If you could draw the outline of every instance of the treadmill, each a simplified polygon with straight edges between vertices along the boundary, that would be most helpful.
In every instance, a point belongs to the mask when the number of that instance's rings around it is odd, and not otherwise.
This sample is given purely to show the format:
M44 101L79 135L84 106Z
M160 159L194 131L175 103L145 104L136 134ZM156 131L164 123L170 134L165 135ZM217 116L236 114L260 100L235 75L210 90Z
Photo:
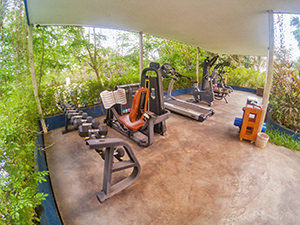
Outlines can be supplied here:
M178 80L179 77L183 77L191 80L191 77L185 76L176 71L174 67L173 67L169 64L163 64L160 68L162 76L165 78L171 78L171 80L169 84L168 89L167 95L164 96L164 102L165 108L173 112L189 117L198 121L202 122L215 113L214 110L189 102L175 98L171 93L173 88L174 82Z

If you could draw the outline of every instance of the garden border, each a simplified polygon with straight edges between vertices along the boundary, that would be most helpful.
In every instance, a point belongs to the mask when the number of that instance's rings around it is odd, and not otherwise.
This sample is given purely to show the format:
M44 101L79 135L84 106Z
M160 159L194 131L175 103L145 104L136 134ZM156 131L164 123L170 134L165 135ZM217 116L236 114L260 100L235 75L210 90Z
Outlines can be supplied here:
M37 212L39 216L41 225L61 225L62 221L59 213L53 192L51 182L50 175L45 175L47 176L43 177L47 180L40 183L39 182L38 188L38 192L42 193L47 194L46 200L42 201L40 206L37 207ZM46 157L44 149L44 136L42 132L40 132L37 136L36 141L35 160L36 164L36 168L37 172L48 171L48 165L47 167Z
M300 141L300 133L297 133L290 129L285 127L284 126L279 124L272 118L272 114L269 112L267 115L267 124L268 126L273 128L274 129L282 132L290 136L295 140Z

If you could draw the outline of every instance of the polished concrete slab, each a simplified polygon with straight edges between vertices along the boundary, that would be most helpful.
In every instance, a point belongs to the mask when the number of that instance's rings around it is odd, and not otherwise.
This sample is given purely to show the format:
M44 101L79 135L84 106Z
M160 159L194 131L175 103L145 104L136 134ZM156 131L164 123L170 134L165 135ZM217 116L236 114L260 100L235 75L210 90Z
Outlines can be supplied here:
M95 194L101 190L103 175L103 161L95 151L89 149L75 131L64 135L61 134L61 129L53 130L46 135L46 142L49 146L46 150L47 160L55 196L64 224L92 224L240 224L299 224L300 200L300 153L268 143L266 149L260 149L246 141L240 141L238 135L238 128L233 126L233 121L236 116L242 117L242 108L245 104L247 96L255 96L247 92L234 91L227 104L223 101L216 101L212 108L216 111L215 115L202 123L174 114L167 120L167 136L156 135L154 144L147 148L142 148L127 139L140 163L142 168L140 176L134 185L114 196L102 204L98 202ZM112 137L126 138L110 129L108 134ZM180 96L180 98L187 99L191 96Z

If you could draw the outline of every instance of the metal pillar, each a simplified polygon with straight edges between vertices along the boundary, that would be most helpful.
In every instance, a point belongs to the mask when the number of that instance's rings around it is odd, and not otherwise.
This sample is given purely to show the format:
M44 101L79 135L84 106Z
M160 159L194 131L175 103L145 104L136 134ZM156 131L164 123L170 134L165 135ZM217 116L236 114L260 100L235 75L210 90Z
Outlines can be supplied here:
M269 29L269 41L268 56L268 60L267 75L264 88L263 98L262 111L261 120L259 125L258 132L260 132L262 128L266 113L268 105L269 98L271 90L272 85L273 73L273 65L274 45L274 28L273 11L268 11Z
M139 32L139 54L140 64L139 62L140 66L140 77L141 77L143 69L143 32Z
M31 75L33 87L35 99L37 105L38 111L42 118L41 121L42 128L45 134L46 133L48 132L47 129L43 115L39 97L38 92L36 80L35 67L34 63L33 46L32 29L32 25L29 25L28 30L29 35L28 39L29 49L29 59Z
M199 86L199 47L197 47L197 54L196 69L196 74L197 86Z

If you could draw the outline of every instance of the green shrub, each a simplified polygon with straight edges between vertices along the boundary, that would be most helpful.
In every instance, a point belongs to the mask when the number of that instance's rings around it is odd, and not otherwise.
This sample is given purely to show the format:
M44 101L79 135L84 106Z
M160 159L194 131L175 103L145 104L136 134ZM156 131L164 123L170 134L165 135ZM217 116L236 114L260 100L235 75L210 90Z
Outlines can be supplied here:
M37 220L34 209L41 201L45 199L45 195L41 193L37 193L37 184L45 179L43 177L47 172L38 173L34 171L35 159L34 161L35 141L37 134L37 121L38 117L36 111L36 107L32 91L26 90L23 88L13 88L15 89L4 97L6 98L0 98L0 147L1 151L0 158L0 204L1 220L6 224L32 224L33 220Z
M94 105L100 103L99 93L104 90L113 90L118 85L134 83L140 82L140 77L138 71L129 71L121 76L114 76L110 78L104 77L100 79L96 79L80 80L75 82L68 86L61 84L56 84L48 85L42 84L39 91L44 115L47 116L56 114L61 112L61 109L55 104L60 100L66 101L70 100L80 107L85 107ZM261 74L256 71L243 68L229 69L229 72L224 75L228 77L228 84L233 85L254 88L264 86L265 73ZM188 78L179 78L174 84L173 90L184 88L192 87L193 85ZM163 90L167 91L170 80L168 77L163 80ZM192 80L196 80L196 72L182 73L181 74L192 77ZM202 81L202 71L199 71L199 85Z
M134 73L129 73L122 76L107 78L82 80L72 83L68 86L61 84L54 84L50 85L42 84L39 88L40 98L44 116L48 116L56 114L61 113L61 109L57 105L56 103L61 100L64 101L71 101L79 107L83 107L92 106L100 103L100 92L107 90L114 90L115 86L125 84L135 83L140 82L140 78L138 74Z
M185 88L192 87L193 85L189 79L185 78L180 78L176 81L175 82L173 88L175 90ZM168 86L171 80L170 78L167 78L163 79L163 90L166 91L168 90ZM196 80L196 73L181 73L186 76L192 77L192 80ZM199 74L199 83L201 84L202 75L201 77Z
M270 103L272 111L272 115L275 120L280 124L285 126L297 132L300 132L300 76L299 78L300 71L299 69L295 70L292 68L292 64L286 63L279 64L274 64L274 75L273 86L270 99Z
M227 75L227 84L234 86L246 87L251 88L264 87L265 81L265 72L261 73L258 71L252 69L248 69L244 67L240 67L242 68L228 68L226 73L223 75L224 79Z

